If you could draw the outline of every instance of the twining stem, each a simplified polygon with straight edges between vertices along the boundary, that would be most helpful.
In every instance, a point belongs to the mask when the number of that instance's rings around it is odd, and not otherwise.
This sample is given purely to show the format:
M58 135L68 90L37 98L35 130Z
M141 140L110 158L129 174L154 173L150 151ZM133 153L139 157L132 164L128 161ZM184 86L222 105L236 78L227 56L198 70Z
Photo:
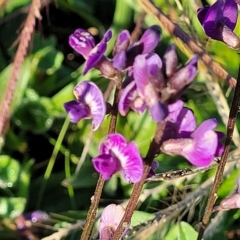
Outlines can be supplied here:
M239 106L240 92L240 64L239 67L237 84L235 89L233 98L230 110L228 122L227 126L227 130L225 142L224 147L224 151L221 157L221 158L215 177L214 181L208 200L206 208L202 222L197 240L201 240L203 236L205 230L210 218L212 212L213 206L216 200L217 196L217 192L219 187L222 180L224 170L229 152L235 124Z
M84 227L83 232L81 236L81 240L88 240L91 233L97 212L98 207L103 188L105 182L101 175L100 175L96 186L94 195L92 199L91 205L88 212L86 220L86 223ZM120 84L117 84L118 87L116 88L114 96L114 100L112 109L110 122L109 129L108 133L110 134L115 132L116 128L118 111L117 105L118 107L118 98L120 87L121 87ZM117 76L120 77L120 76L121 75Z
M10 78L3 95L1 98L0 107L0 137L3 133L4 127L6 120L9 116L10 112L10 107L14 94L17 85L17 81L20 73L21 67L23 63L25 55L26 55L29 43L31 39L32 33L34 32L35 22L35 17L36 17L41 20L41 16L39 11L41 6L41 1L39 0L33 0L26 20L22 32L21 30L19 45L16 54L14 58L12 72Z
M184 31L181 28L178 24L174 23L158 8L157 8L151 0L138 0L138 2L144 10L145 11L157 21L164 29L168 31L171 36L176 40L176 43L179 43L179 39L184 45L183 47L189 50L195 54L198 54L202 62L210 69L219 77L227 81L231 87L235 87L236 85L236 79L230 76L226 70L225 70L206 53L204 49L200 47L197 43L196 44L192 38Z
M121 237L124 231L130 222L134 211L137 205L139 197L146 179L151 168L151 165L154 159L156 152L159 152L160 143L164 130L165 126L165 122L162 122L157 125L157 128L153 139L150 145L146 156L144 160L144 173L142 178L140 182L134 185L133 191L131 195L131 197L126 208L125 214L124 215L119 225L112 238L112 240L119 240Z

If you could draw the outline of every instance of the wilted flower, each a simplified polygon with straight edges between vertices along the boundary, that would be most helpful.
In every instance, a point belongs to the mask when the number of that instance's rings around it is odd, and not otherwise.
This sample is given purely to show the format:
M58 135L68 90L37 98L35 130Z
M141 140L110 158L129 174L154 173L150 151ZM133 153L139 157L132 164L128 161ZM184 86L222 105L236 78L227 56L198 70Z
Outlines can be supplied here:
M159 39L161 34L161 30L159 26L155 25L153 25L146 30L139 41L135 43L128 48L130 41L130 35L127 30L122 31L118 36L115 45L113 63L113 65L116 69L121 70L133 65L134 60L137 55L150 53L155 49L159 42Z
M112 239L112 237L117 228L120 223L123 216L125 212L125 209L120 205L110 204L103 210L100 218L99 231L100 240L108 240ZM128 226L127 225L125 230L124 235L128 228Z
M100 173L105 180L110 179L112 175L120 171L123 178L126 182L131 183L136 183L140 181L142 177L143 173L143 162L138 149L134 142L127 143L125 139L122 135L115 133L106 136L101 142L99 148L99 155L92 159L93 164L96 171Z
M206 34L213 39L224 42L230 47L236 49L240 49L240 40L236 34L233 31L236 25L238 17L238 10L237 3L233 0L217 0L212 6L208 6L198 9L198 18L203 27Z
M187 159L190 163L196 166L201 167L209 166L211 162L216 155L216 154L220 154L223 150L223 146L219 142L219 134L214 131L214 129L217 125L216 119L208 119L202 123L199 127L191 133L189 137L181 138L171 139L164 141L161 147L161 151L167 154L172 155L181 155Z
M240 208L240 178L238 178L238 188L237 193L227 197L221 201L219 206L216 206L214 207L212 212L219 211L217 210L222 210L226 211L232 209Z
M102 40L96 45L93 36L87 31L83 29L77 29L74 33L69 36L69 45L77 52L83 56L86 60L85 69L84 67L83 75L87 73L90 69L94 67L98 69L102 72L103 75L109 76L114 75L114 70L111 63L104 55L106 51L107 47L107 43L112 37L112 31L108 30L104 35Z
M96 131L102 122L106 113L106 105L101 91L93 82L89 81L81 81L74 89L74 94L77 100L73 100L69 102L64 103L64 107L68 114L71 122L76 123L82 119L93 119L92 124L92 129Z

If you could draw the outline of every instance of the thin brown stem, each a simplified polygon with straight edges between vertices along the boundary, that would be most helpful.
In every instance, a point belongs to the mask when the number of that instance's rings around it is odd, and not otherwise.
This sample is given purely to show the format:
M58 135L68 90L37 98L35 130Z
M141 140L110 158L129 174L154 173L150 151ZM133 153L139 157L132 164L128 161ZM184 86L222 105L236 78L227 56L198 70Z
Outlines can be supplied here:
M222 180L223 174L230 148L230 146L232 139L236 118L238 111L240 95L240 64L239 66L238 79L233 98L230 110L226 136L224 152L223 152L216 174L214 181L208 200L206 208L198 236L198 240L201 240L203 236L205 230L210 218L212 212L213 206L216 200L217 196L217 192L219 187Z
M85 240L89 239L95 220L100 199L105 180L103 179L101 175L100 175L96 186L94 195L87 215L86 222L85 226L84 227L83 232L81 236L81 240ZM114 96L114 100L111 114L111 118L108 133L110 134L115 132L116 128L118 111L118 106L119 92L121 88L121 84L117 84L117 88L116 88ZM120 74L118 76L120 79ZM121 82L119 78L119 83Z
M134 185L134 188L129 201L124 215L117 229L114 234L112 240L119 240L121 237L124 231L130 222L133 213L137 205L139 197L141 193L144 184L149 172L156 153L157 152L159 151L160 143L164 130L165 126L165 122L160 122L162 123L159 123L156 130L155 135L149 147L148 152L144 160L144 173L142 178L140 182Z
M41 19L41 16L39 10L41 5L41 1L39 0L33 0L30 9L25 23L20 35L20 40L18 48L16 54L14 58L12 72L9 80L3 95L1 99L0 106L0 136L3 135L3 132L6 121L8 119L10 112L10 106L13 98L20 72L22 64L23 64L24 58L26 56L28 47L32 36L33 31L34 33L35 22L35 18Z
M195 54L198 54L203 63L210 69L219 77L227 81L231 87L235 87L236 85L236 79L230 76L226 70L225 70L208 55L203 48L202 48L196 43L194 41L186 32L182 30L180 26L178 24L174 23L158 8L157 8L151 0L138 0L139 3L146 12L150 15L154 17L157 22L161 25L161 27L168 31L171 36L175 39L178 44L181 39L181 43L185 46L182 47L186 48Z

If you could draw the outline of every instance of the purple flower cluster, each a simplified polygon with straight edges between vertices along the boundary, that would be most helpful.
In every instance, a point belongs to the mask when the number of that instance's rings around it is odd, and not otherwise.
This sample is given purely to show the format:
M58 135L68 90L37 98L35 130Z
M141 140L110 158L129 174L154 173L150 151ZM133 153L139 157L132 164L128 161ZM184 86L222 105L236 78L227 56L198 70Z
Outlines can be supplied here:
M212 6L208 6L198 9L198 18L200 22L203 27L206 34L213 39L224 42L230 47L236 49L240 49L240 39L233 31L236 25L238 17L238 9L237 4L235 0L217 0Z
M171 45L164 55L163 60L155 53L136 55L133 65L130 70L128 70L126 79L124 83L125 86L122 92L119 103L119 111L121 115L125 116L128 112L130 108L138 113L142 113L147 107L155 123L156 122L160 122L167 116L168 112L167 104L176 101L184 91L193 81L197 73L197 63L198 57L195 55L182 69L177 69L178 61L175 46Z
M100 42L96 45L92 35L88 32L82 29L77 29L69 38L69 43L71 47L85 58L86 62L83 74L87 73L92 68L97 68L106 78L115 80L116 71L121 75L125 74L125 78L122 84L122 89L119 94L118 110L122 116L126 116L130 109L140 114L147 109L155 122L160 122L165 121L166 127L163 136L161 148L162 153L173 155L177 154L183 156L192 164L198 166L208 166L215 156L219 156L221 154L223 147L219 142L222 135L213 130L217 127L217 121L214 119L207 120L197 127L195 118L193 112L189 109L184 107L182 101L178 100L181 95L193 81L197 73L197 66L198 56L194 55L186 65L180 68L178 66L178 60L175 45L170 45L162 58L153 52L157 45L161 36L161 29L157 26L152 26L146 30L138 42L130 44L130 33L126 30L121 31L117 36L111 60L104 55L107 47L107 42L111 39L112 35L111 29L107 31ZM105 180L110 179L115 173L120 172L124 180L129 183L136 183L141 180L143 173L143 161L135 142L128 143L122 135L114 133L105 136L99 146L99 155L92 159L95 170L100 173ZM64 104L64 108L68 113L71 122L77 123L81 119L92 119L92 129L97 130L104 119L106 112L106 105L101 90L92 81L81 81L74 89L75 100L70 101ZM153 168L149 174L153 174Z

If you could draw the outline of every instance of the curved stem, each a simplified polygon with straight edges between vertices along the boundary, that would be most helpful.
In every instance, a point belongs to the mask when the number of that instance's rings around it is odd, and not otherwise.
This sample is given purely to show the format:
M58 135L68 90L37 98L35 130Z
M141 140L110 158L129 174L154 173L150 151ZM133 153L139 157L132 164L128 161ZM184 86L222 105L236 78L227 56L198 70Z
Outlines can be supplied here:
M149 147L148 152L144 160L144 173L142 178L140 182L134 185L134 188L129 201L124 215L117 229L114 234L112 240L119 240L121 237L124 231L130 222L131 218L136 207L138 202L139 197L146 179L151 168L151 165L154 159L156 152L159 152L160 143L164 130L165 126L165 122L160 122L162 123L159 123L156 130L155 135Z
M237 84L235 89L231 107L230 110L228 123L227 128L226 138L225 142L224 151L221 157L221 158L216 174L214 181L208 200L201 226L199 231L198 240L201 240L210 218L212 212L213 206L216 200L217 196L217 192L223 177L224 170L229 152L236 120L236 116L237 116L240 97L240 64L239 66L238 79Z
M105 182L101 175L100 175L96 186L94 195L92 199L91 205L88 212L85 226L84 227L83 232L81 236L81 240L85 240L89 239L93 226L97 212L98 207L104 183ZM114 133L116 129L117 120L118 110L118 99L119 91L121 87L120 84L118 84L117 83L118 86L115 91L114 98L113 106L111 114L111 118L110 122L109 129L108 133ZM119 82L120 83L120 78L119 78ZM117 77L120 77L120 74L119 76Z

